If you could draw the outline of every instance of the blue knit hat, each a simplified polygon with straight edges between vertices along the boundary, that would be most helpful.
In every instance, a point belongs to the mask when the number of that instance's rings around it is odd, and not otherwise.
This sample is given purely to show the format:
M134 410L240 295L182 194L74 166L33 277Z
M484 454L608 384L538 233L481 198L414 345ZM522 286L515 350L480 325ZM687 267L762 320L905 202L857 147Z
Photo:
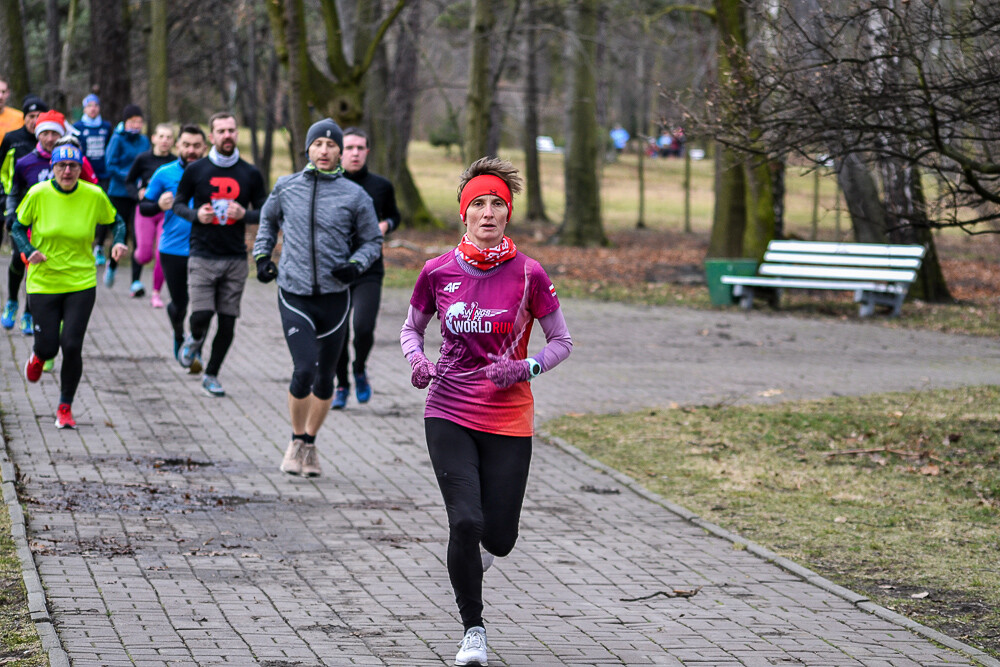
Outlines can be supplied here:
M69 161L79 163L82 167L83 161L83 156L81 150L72 144L64 144L55 147L52 152L50 163L53 167L56 163Z
M92 103L100 105L99 97L95 94L91 93L84 98L83 97L82 106L86 107L87 105Z

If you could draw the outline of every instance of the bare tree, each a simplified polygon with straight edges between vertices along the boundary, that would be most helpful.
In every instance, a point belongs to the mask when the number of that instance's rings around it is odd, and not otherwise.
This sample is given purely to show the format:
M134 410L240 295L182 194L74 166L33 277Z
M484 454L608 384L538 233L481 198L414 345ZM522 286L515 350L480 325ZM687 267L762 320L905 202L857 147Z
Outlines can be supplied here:
M23 24L20 4L20 0L0 0L0 56L4 65L3 73L11 91L11 99L18 103L29 91L29 78L23 30Z
M267 5L279 60L288 74L290 115L289 124L292 146L301 146L310 123L309 106L313 105L323 115L329 115L345 126L360 124L363 118L365 77L375 57L378 45L408 0L397 0L372 33L365 30L354 34L354 57L351 63L345 54L344 45L347 23L342 23L336 0L321 0L325 47L325 68L329 75L312 60L308 47L306 12L304 0L272 0ZM357 13L360 17L380 3L358 0ZM300 169L305 165L305 156L296 149L292 154L295 168ZM356 21L354 25L364 27L363 21Z
M576 4L573 36L575 43L571 45L573 81L568 106L568 139L564 162L565 178L565 218L556 238L564 245L586 246L607 245L601 217L598 172L599 148L598 144L600 129L597 122L597 84L595 76L598 26L599 0L582 0Z
M91 80L101 97L102 112L106 117L114 119L119 117L125 106L131 102L131 78L129 68L129 26L125 3L121 0L90 0L90 30L91 38L90 61Z

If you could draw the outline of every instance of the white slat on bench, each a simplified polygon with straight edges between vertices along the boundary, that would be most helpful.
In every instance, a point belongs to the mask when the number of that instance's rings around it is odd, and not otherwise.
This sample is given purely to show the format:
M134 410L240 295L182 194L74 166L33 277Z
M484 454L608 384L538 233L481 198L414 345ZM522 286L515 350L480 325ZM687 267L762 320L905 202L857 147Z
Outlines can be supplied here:
M834 281L830 280L756 277L722 276L720 281L724 284L748 286L811 289L842 290L853 291L862 290L897 294L901 293L905 294L908 289L908 285L902 285L865 281Z
M810 278L821 278L851 280L884 281L893 282L913 282L916 277L916 272L911 270L869 269L828 266L808 266L773 264L761 264L759 268L759 275Z
M819 242L784 240L774 240L769 243L768 250L779 252L812 253L824 253L850 255L868 255L892 257L906 257L923 258L926 252L925 247L918 245L903 245Z
M835 265L880 268L910 269L917 270L921 263L921 259L916 257L892 257L860 255L834 254L808 254L796 252L779 252L767 251L764 257L764 262L776 262L796 264Z

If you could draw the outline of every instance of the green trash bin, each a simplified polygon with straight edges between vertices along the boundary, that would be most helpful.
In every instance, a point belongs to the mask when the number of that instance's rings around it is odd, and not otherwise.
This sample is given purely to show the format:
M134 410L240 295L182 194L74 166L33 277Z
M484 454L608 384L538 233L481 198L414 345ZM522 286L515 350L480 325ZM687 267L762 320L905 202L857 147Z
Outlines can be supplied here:
M732 286L721 283L722 275L752 276L756 274L758 263L756 259L742 258L710 258L705 260L706 281L708 285L710 300L713 305L732 305L734 301L732 293Z

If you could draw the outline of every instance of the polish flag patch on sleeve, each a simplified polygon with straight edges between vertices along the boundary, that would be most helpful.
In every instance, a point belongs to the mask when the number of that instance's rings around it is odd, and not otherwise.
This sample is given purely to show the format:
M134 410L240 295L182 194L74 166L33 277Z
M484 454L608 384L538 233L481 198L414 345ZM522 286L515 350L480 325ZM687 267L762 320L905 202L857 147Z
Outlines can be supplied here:
M548 288L552 297L557 297L556 288L555 290L554 284L550 283L549 288Z

